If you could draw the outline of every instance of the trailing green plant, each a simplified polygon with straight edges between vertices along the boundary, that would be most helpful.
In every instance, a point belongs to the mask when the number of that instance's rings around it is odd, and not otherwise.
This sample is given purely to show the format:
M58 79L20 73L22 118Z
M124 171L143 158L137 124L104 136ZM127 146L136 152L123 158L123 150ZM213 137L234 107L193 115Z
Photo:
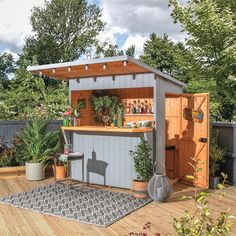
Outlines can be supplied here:
M224 162L224 160L225 150L220 147L217 141L217 136L215 137L211 137L210 145L209 150L209 175L214 178L217 172L220 168L220 164Z
M108 116L110 121L112 121L115 114L116 114L121 111L123 111L124 107L122 102L117 96L99 95L93 95L91 101L92 108L94 112L95 116L95 120L98 124L102 124L103 122L102 117L104 116Z
M134 151L130 150L129 153L132 158L133 158L134 162L134 167L137 174L137 179L143 182L148 182L150 179L152 175L152 169L153 166L151 157L152 147L144 137L144 135L141 135L140 143L136 146Z
M52 158L55 154L60 148L60 146L59 131L48 131L47 128L49 122L47 121L39 120L30 121L27 125L19 135L21 148L22 148L22 154L21 152L23 162L28 162L48 164L52 159Z
M190 158L196 163L194 164L188 163L193 167L194 173L193 175L188 175L187 178L193 181L195 187L194 196L183 196L182 199L190 199L194 201L196 209L193 212L186 210L184 215L180 217L174 218L173 226L178 236L200 236L204 235L211 236L224 236L229 235L233 224L232 219L236 217L230 214L230 209L224 210L219 209L215 210L208 204L207 198L213 194L206 191L198 191L196 184L198 181L198 177L202 169L198 167L200 163L201 164L198 158ZM227 178L226 174L222 173L223 180L222 184L219 184L218 187L217 198L220 203L225 195L224 189L224 185Z

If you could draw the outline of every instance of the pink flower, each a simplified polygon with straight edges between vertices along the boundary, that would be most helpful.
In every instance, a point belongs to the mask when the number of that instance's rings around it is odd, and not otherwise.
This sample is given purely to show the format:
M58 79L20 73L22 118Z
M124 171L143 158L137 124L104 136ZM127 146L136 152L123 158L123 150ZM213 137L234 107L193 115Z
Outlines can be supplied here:
M70 107L68 107L66 111L64 113L65 116L71 116L73 112L73 109Z

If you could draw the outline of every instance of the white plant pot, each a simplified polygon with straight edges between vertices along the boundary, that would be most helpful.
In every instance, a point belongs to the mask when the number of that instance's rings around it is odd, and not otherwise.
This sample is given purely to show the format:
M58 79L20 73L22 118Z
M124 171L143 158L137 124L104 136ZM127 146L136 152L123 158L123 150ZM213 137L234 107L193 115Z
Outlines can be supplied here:
M29 180L35 180L35 181L44 179L45 177L44 170L43 166L44 167L42 163L34 163L26 162L26 179Z

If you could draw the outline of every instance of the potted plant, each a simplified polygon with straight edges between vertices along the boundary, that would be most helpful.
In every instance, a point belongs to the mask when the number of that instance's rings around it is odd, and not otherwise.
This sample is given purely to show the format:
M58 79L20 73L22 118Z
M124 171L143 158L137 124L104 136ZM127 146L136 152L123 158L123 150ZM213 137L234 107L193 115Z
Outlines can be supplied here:
M27 124L26 128L24 128L20 136L22 151L23 158L26 164L26 180L40 180L44 179L45 174L44 173L45 168L60 147L59 136L59 131L47 131L47 126L49 122L44 121L40 120L34 120Z
M209 151L209 188L213 189L217 189L220 182L220 179L218 175L217 177L217 172L218 172L220 168L220 164L224 162L224 160L225 150L223 149L218 145L217 138L213 137L211 139Z
M85 104L85 100L83 99L81 100L80 100L76 106L72 106L72 111L73 111L71 115L72 115L73 125L76 126L80 126L80 118L82 115L81 113L81 109L85 107L86 106Z
M147 198L148 194L147 190L148 182L150 179L152 175L152 167L153 167L151 158L152 146L145 140L144 135L141 135L140 143L136 146L134 151L130 150L132 151L129 152L134 161L134 165L135 171L137 175L137 179L133 180L133 189L132 187L133 192L133 196L139 198Z
M55 168L57 169L55 170L53 165L53 168L54 174L57 180L58 179L62 179L66 178L67 170L67 155L63 154L61 154L58 161L57 162Z

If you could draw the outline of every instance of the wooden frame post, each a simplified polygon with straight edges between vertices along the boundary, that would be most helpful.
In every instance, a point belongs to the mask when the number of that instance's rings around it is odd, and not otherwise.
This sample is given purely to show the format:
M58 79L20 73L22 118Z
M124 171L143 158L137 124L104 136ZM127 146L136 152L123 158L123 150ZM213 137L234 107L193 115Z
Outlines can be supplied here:
M159 173L165 173L165 86L164 81L160 78L156 80L156 85L154 88L154 106L155 110L154 111L155 117L154 117L156 125L156 151L155 155L156 167L156 171Z

